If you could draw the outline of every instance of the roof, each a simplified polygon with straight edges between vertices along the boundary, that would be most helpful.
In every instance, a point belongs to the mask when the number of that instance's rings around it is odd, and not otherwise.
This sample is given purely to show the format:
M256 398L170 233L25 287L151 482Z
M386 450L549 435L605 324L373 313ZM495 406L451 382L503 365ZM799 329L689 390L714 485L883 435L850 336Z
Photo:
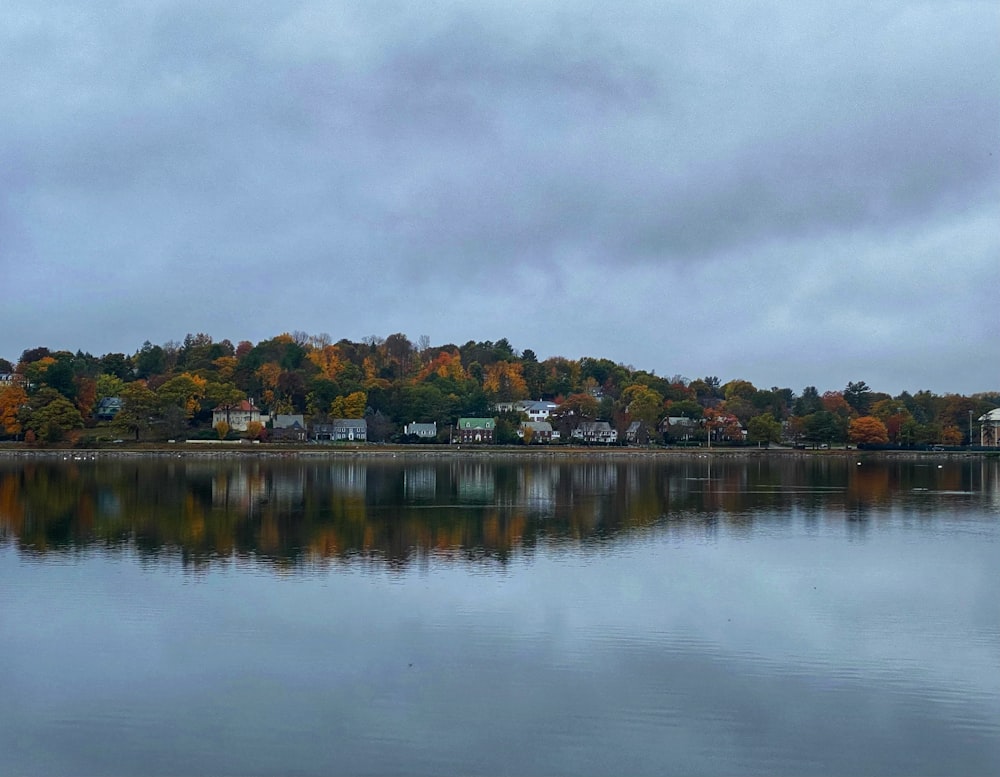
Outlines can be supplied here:
M491 418L458 418L458 427L461 429L493 429L495 424L495 419Z
M245 399L237 403L233 403L228 405L222 404L215 408L213 408L213 412L259 412L259 409L252 403Z
M611 431L610 423L606 421L583 421L576 428L581 431L591 431L595 432L602 431Z
M333 419L332 426L334 428L356 428L367 427L366 419L362 418L360 419Z
M544 421L527 421L521 423L521 429L530 429L536 432L549 432L553 431L551 423Z
M983 415L978 419L981 422L1000 422L1000 408L996 408L989 411Z

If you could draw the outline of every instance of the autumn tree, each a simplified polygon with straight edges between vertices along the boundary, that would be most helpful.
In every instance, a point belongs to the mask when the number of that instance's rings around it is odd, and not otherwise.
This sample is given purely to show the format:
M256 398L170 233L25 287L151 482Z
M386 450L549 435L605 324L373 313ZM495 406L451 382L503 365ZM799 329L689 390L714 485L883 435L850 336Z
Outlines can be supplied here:
M159 387L156 393L164 405L173 405L183 410L185 418L191 419L200 408L200 401L204 396L208 381L204 378L190 373L183 373L168 380Z
M846 400L841 392L829 391L823 394L821 398L822 405L824 410L837 416L843 419L847 419L854 415L853 409Z
M95 382L95 400L98 401L104 398L111 397L119 397L126 384L125 381L115 375L105 373L98 376Z
M655 428L663 413L664 404L663 397L657 392L643 384L633 384L623 390L621 399L625 406L626 412L630 420L636 421L641 420L650 428Z
M230 424L224 420L220 420L215 424L214 428L218 436L219 440L224 440L228 435L231 429Z
M336 418L359 419L364 417L365 410L367 406L367 393L362 391L358 391L345 396L339 396L332 401L330 408L330 415Z
M95 379L85 375L75 377L74 382L76 387L75 396L75 404L82 415L89 417L96 402L96 393L97 391Z
M29 413L25 422L25 426L35 432L39 439L49 442L57 442L65 438L66 433L72 430L83 428L84 424L82 416L74 404L64 397L59 395L43 405L34 409Z
M876 417L869 415L865 415L851 420L848 429L848 435L850 442L857 444L886 444L889 440L886 425Z
M317 369L320 377L328 381L336 381L344 366L339 353L339 350L336 345L327 345L321 348L315 348L306 355L308 359Z
M521 365L517 362L503 361L498 361L486 366L483 382L483 389L494 402L509 402L528 397L527 386L523 377Z
M17 436L24 430L19 417L20 411L28 404L28 397L24 389L18 385L11 385L0 389L0 427L6 435Z

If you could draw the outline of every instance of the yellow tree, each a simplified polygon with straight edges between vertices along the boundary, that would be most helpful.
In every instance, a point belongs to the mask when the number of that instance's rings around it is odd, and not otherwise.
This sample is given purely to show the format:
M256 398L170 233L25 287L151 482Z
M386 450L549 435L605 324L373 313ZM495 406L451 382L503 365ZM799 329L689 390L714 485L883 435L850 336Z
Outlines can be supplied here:
M199 408L201 399L206 395L207 380L197 375L185 372L168 380L157 389L156 394L165 403L174 405L183 408L186 418L190 419Z
M515 362L499 361L486 366L483 383L483 389L494 401L507 402L526 398L528 394L527 386L523 376L521 364Z
M238 359L234 356L222 356L217 358L212 362L218 373L219 382L227 382L231 380L238 365Z
M336 345L326 345L320 348L315 348L309 351L306 358L317 368L321 377L331 381L335 381L343 368L343 363L340 357L339 350Z
M268 362L263 364L256 370L256 374L265 390L275 391L278 385L282 370L279 364L275 362Z
M649 427L655 427L663 410L664 402L662 395L647 386L640 384L634 384L625 388L622 393L622 401L631 420L637 421L641 420Z
M358 391L345 396L338 396L331 402L330 413L334 418L345 418L354 419L363 418L367 404L367 394L363 391Z
M416 381L425 381L432 375L436 375L440 378L464 381L467 375L461 361L461 357L458 351L441 351L431 362L424 367L416 377Z

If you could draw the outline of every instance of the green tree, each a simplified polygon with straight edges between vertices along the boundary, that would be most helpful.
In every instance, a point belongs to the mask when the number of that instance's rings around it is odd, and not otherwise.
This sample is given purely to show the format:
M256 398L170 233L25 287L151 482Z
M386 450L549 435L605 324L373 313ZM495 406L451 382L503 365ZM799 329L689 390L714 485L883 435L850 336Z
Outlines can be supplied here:
M836 414L826 410L821 410L804 418L806 439L816 443L831 443L843 441L846 435L846 420Z
M843 393L844 399L857 415L862 416L867 414L872 400L873 392L864 381L859 381L855 382L849 382Z
M625 404L627 414L632 421L641 420L650 428L655 429L659 420L662 416L664 404L662 395L652 389L640 384L634 384L625 388L622 394L622 400Z
M59 396L38 409L32 411L28 418L27 427L33 430L39 438L47 442L57 442L63 439L68 431L83 428L84 424L83 419L78 409L65 397Z
M794 415L801 417L809 416L824 409L820 395L815 386L807 386L803 391L801 396L794 401L793 408Z
M143 435L148 433L154 420L159 416L160 401L155 393L147 387L144 381L137 381L127 384L121 391L122 407L112 422L112 428L124 437L129 436L137 440Z
M782 425L768 412L750 419L747 426L748 434L748 440L751 442L772 442L776 443L780 442L782 435Z

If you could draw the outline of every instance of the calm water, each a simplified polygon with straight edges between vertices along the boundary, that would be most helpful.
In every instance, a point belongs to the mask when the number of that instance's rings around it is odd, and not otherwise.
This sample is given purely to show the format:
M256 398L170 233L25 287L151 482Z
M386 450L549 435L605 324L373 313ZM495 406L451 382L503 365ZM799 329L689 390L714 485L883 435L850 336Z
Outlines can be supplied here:
M164 459L0 462L0 774L881 774L998 774L1000 758L1000 462L931 460L919 464L829 459L710 461L659 463L417 459L388 461Z

